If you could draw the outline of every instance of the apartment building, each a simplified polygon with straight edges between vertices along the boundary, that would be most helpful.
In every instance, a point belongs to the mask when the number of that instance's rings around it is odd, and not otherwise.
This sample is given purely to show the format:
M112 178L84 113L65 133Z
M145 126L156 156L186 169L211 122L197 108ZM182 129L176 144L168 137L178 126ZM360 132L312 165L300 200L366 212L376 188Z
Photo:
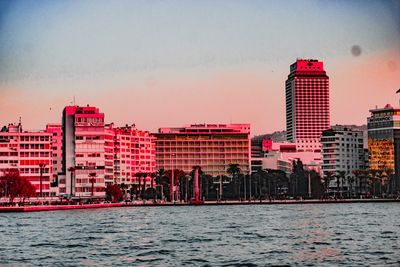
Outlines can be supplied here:
M322 150L322 165L323 175L326 176L329 174L336 175L340 172L344 172L345 178L342 183L343 190L347 190L349 186L349 181L354 180L354 171L357 170L364 169L366 164L365 161L365 153L363 145L363 135L362 131L356 131L341 127L334 127L324 131L321 138ZM329 186L333 191L337 186L336 179L333 179ZM356 186L355 184L351 186Z
M148 178L144 179L149 186L151 183L151 174L155 174L155 137L153 136L147 131L138 130L135 125L127 125L123 127L115 127L113 123L112 123L105 126L105 170L106 183L129 184L139 184L138 178L135 175L139 173L146 173Z
M21 123L15 125L11 124L2 128L0 132L0 175L3 175L7 169L18 169L22 178L23 176L34 185L36 189L37 196L50 196L50 184L53 180L52 149L52 135L44 131L23 131Z
M76 106L66 106L63 111L62 126L63 154L62 171L64 179L60 179L59 184L60 195L64 194L78 198L93 198L97 197L101 198L105 198L105 154L104 145L105 141L104 118L104 113L100 113L99 108L88 106L84 107Z

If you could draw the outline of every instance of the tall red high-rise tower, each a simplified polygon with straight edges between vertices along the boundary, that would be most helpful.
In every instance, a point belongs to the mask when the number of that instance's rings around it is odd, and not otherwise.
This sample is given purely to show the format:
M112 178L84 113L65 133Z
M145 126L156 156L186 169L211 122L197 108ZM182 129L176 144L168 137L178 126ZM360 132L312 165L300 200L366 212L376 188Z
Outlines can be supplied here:
M312 59L305 60L299 59L290 66L290 73L286 82L286 114L287 136L288 141L298 143L300 149L309 150L320 150L320 139L322 132L330 127L329 87L329 79L324 69L323 62Z

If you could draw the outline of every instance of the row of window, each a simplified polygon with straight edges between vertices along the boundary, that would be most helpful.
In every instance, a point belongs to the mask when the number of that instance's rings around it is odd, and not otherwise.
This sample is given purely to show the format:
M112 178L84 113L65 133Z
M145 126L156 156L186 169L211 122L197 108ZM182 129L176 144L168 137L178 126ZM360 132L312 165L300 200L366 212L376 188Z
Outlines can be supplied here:
M20 139L21 141L32 142L43 142L47 141L46 142L50 141L50 136L21 136Z
M40 174L40 168L21 168L19 169L21 174ZM49 172L49 168L44 168L43 170L43 174L48 174Z
M0 152L0 157L6 157L11 156L9 157L14 157L18 156L18 152Z
M36 165L38 166L40 164L44 164L48 166L50 163L50 161L48 160L21 160L20 163L20 165Z
M104 122L104 118L100 118L94 117L96 118L90 117L76 117L76 120L75 121L79 123L102 123Z
M20 144L20 148L23 149L50 149L50 144Z
M0 164L18 164L18 160L0 160Z
M51 153L49 152L21 152L20 155L20 157L50 157L51 155Z
M78 154L74 155L78 158L81 157L86 157L84 156L89 157L102 157L102 154L98 153L89 153L85 155L85 154L76 153Z

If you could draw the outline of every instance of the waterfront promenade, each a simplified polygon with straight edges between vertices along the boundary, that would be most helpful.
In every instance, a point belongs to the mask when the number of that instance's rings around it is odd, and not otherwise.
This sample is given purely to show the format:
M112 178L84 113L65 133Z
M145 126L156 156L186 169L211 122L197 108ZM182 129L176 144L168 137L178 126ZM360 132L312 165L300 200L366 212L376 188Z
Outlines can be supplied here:
M225 201L206 201L201 203L179 202L164 202L142 201L129 202L109 203L67 205L30 205L22 206L0 207L0 212L32 212L47 211L66 210L91 209L125 207L147 207L158 206L156 207L165 206L211 206L244 205L284 205L307 204L322 204L345 203L375 203L400 202L400 199L328 199L324 200L316 199L309 199L305 200L269 200L237 201L233 200Z

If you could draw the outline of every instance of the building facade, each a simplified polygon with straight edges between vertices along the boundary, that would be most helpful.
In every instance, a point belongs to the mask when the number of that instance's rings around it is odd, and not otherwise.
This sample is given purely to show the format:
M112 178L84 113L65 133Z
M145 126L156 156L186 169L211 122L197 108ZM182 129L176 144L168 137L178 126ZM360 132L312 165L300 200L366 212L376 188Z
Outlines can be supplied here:
M395 108L388 104L383 108L370 109L371 115L368 119L368 140L369 162L369 168L372 170L378 170L393 173L393 178L391 181L391 188L396 192L400 192L400 181L399 177L400 169L400 108ZM385 178L389 180L389 177Z
M105 126L105 167L106 183L129 184L138 184L139 182L136 174L140 173L149 175L146 179L147 184L151 183L150 179L153 179L151 174L155 173L155 137L151 135L148 131L143 131L139 130L133 125L122 127L115 127L112 123Z
M260 145L256 151L261 151L261 157L252 157L252 171L255 172L261 169L272 169L281 170L289 174L292 172L293 161L300 160L303 164L304 168L309 170L313 170L321 174L321 154L319 150L308 150L304 148L304 144L300 143L280 142L275 142L270 139L262 139Z
M203 172L212 176L227 175L226 171L230 164L238 164L242 172L247 173L250 169L250 124L195 124L177 128L160 128L158 133L153 134L156 138L156 169L163 169L167 170L176 169L180 169L188 173L193 170L193 166L200 166Z
M29 181L35 186L37 196L40 196L40 191L42 192L42 196L50 196L50 184L53 180L52 153L52 135L44 131L23 131L21 123L17 125L9 124L8 127L4 127L0 133L0 175L2 175L9 169L18 169L20 173L21 177L25 177Z
M312 59L307 60L299 59L290 66L290 73L285 85L286 91L286 114L287 140L298 144L306 150L320 150L321 146L320 139L322 132L330 127L329 81L329 77L325 73L323 62Z
M46 127L45 132L50 133L52 138L51 146L52 152L52 166L53 180L54 182L51 187L51 195L54 196L58 196L59 194L59 187L58 185L59 177L62 173L62 129L61 124L53 123L51 124L47 124Z
M365 158L365 152L363 144L364 140L362 131L356 131L345 128L338 127L336 128L332 128L324 131L321 138L322 150L322 165L323 175L326 176L330 174L333 176L337 175L341 172L344 174L345 178L341 183L342 190L348 190L350 186L357 186L355 179L354 171L365 169L366 165ZM333 179L328 186L334 191L337 187L336 179Z
M93 107L68 106L64 108L62 122L63 154L62 171L64 178L60 180L59 185L60 195L64 194L78 198L105 197L105 155L104 144L105 140L104 119L104 114L99 112L99 108Z

